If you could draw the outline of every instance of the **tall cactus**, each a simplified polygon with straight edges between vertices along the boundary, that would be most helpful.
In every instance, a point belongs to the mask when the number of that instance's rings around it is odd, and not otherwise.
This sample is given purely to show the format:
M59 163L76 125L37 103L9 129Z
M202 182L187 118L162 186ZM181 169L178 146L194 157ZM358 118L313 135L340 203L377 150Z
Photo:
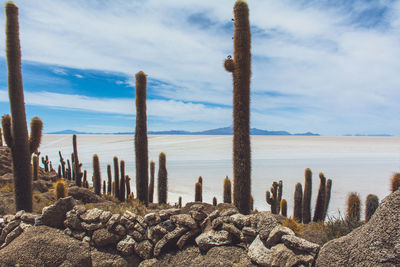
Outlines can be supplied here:
M282 199L280 203L281 211L281 215L285 217L287 217L287 203L286 199Z
M346 220L350 223L355 224L353 223L358 223L360 220L361 206L361 202L358 194L354 192L353 192L348 195L346 206L347 204L346 213Z
M158 203L161 204L166 204L167 202L167 197L168 183L167 176L166 161L166 157L165 153L161 152L159 155L159 162L158 181Z
M332 180L330 179L328 179L326 183L325 189L325 193L324 208L323 221L325 220L328 210L331 194Z
M326 179L323 173L321 173L319 174L320 182L319 189L318 193L315 207L313 220L314 222L323 221L323 218L325 206L324 201L325 203L325 193Z
M120 162L120 171L121 175L120 178L121 178L120 182L120 186L119 199L121 202L125 201L126 195L125 197L126 189L125 191L126 186L125 177L125 162L126 161L122 160Z
M280 202L282 198L283 184L281 180L278 182L273 182L271 189L270 190L272 191L266 191L266 200L269 205L271 205L271 213L275 214L279 214L280 210Z
M49 159L47 154L46 156L41 158L42 163L44 167L45 172L48 172L49 170Z
M224 178L223 189L223 202L231 204L232 202L232 188L230 179L229 179L227 175L225 179Z
M66 163L61 153L61 151L59 151L60 162L61 166L62 176L63 178L67 178L66 173L65 163Z
M149 198L149 203L153 203L154 190L155 172L155 163L154 161L150 161L150 178L149 191L148 200Z
M79 161L77 147L77 137L74 133L73 138L73 149L74 163L73 161L74 167L75 177L76 181L75 181L77 186L81 186L82 184L82 178L83 174L81 170L81 166L82 166Z
M30 212L32 211L32 183L31 154L36 151L40 144L41 139L42 123L38 117L31 120L31 133L29 137L27 128L21 67L21 50L19 36L18 7L12 2L5 3L6 23L6 51L8 74L8 87L10 106L12 117L8 115L3 116L2 123L5 141L10 148L13 162L14 190L16 210L24 210Z
M104 179L103 182L103 195L106 195L107 191L106 185L106 181Z
M369 221L372 216L375 212L379 205L379 200L377 196L373 194L369 194L366 199L365 210L365 220L368 221Z
M107 185L107 193L111 194L112 192L112 179L111 166L109 163L107 166L107 167L108 184Z
M99 158L97 154L93 155L93 181L94 193L100 196L101 194L101 178L100 167Z
M127 175L125 177L126 189L126 191L127 199L131 193L130 182L131 178Z
M146 74L141 71L136 74L135 92L136 96L136 120L135 143L136 167L136 180L137 198L141 201L147 206L148 204L148 152L147 127L146 100Z
M311 205L312 185L312 173L311 171L308 167L305 171L305 177L304 190L302 202L302 219L304 224L308 224L311 220Z
M32 159L33 171L33 180L38 180L38 176L39 164L38 156L37 155L33 155Z
M115 156L113 159L114 169L114 196L119 199L120 195L120 191L119 184L120 184L119 177L119 170L118 161L118 157Z
M234 204L242 214L250 214L251 179L251 160L250 137L250 87L251 65L251 55L250 51L251 43L251 39L249 19L249 11L247 3L243 0L237 0L234 6L234 59L228 58L224 64L226 70L232 73L233 79L233 162L234 184Z
M202 183L198 182L195 185L195 202L202 202Z
M295 187L294 200L294 205L293 218L298 221L301 222L302 220L302 202L303 194L302 185L301 183L297 183Z

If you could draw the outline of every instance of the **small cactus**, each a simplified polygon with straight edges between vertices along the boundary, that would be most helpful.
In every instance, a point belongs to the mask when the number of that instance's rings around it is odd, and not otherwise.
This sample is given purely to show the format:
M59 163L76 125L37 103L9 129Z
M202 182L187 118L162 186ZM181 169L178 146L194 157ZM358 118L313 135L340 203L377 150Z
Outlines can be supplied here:
M55 191L54 190L55 197L58 201L58 199L67 197L68 193L68 185L64 180L60 179L58 181L54 183L54 187Z
M159 162L158 181L158 200L159 204L166 204L167 202L167 195L168 181L167 176L166 161L166 157L165 153L161 152L159 156Z
M120 186L119 199L121 202L125 201L125 190L126 186L125 177L125 162L126 161L122 160L120 162L120 169L121 175Z
M302 219L304 224L308 224L311 220L311 205L312 185L312 173L311 171L308 167L305 171L305 177L304 190L302 202Z
M293 218L299 222L303 221L302 220L302 202L303 194L302 187L301 183L297 183L295 187L294 202L294 207Z
M394 192L400 188L400 173L396 173L392 176L391 181L391 191Z
M106 182L107 181L103 180L103 195L107 194L106 193Z
M107 166L107 167L108 184L107 185L107 193L110 194L112 193L112 179L111 166L109 163Z
M281 215L285 217L287 217L287 203L286 199L282 199L280 203L281 211Z
M128 197L131 193L130 182L131 178L127 175L125 176L126 190L126 194Z
M100 167L99 158L97 154L93 155L93 181L94 193L100 196L101 194L101 178Z
M39 162L37 155L35 155L32 157L33 173L33 180L38 180L38 176Z
M202 202L202 184L199 182L198 181L195 185L195 202Z
M283 185L281 179L278 184L278 182L273 182L271 189L271 191L266 190L266 199L267 203L271 206L271 213L275 214L279 214L280 208L280 202L282 198L282 190ZM272 197L271 195L272 192Z
M49 172L49 160L47 154L46 156L41 158L41 159L45 172Z
M178 207L181 208L182 208L182 198L183 197L179 196L178 203Z
M231 204L232 202L232 191L231 182L227 175L225 179L224 178L223 190L223 202Z
M3 134L2 136L2 131L0 127L0 145L2 148L3 144L3 136L2 138Z
M326 179L323 173L320 173L319 176L320 180L320 184L318 193L316 203L313 220L314 222L323 221L323 217L325 208L325 203L324 205L325 199L325 193Z
M349 194L347 200L346 216L346 220L350 223L358 223L360 220L361 207L361 203L360 198L358 194L354 192L353 192Z
M203 184L203 181L202 176L199 176L198 181L199 183Z
M217 198L215 197L213 197L213 206L217 206Z
M375 212L379 205L379 200L377 196L373 194L369 194L366 199L365 210L365 220L368 222L372 216Z
M149 203L153 203L154 190L155 174L155 163L154 161L150 161L150 177L149 192L148 196L149 200Z
M84 189L85 188L89 188L89 185L88 180L85 180L83 184Z

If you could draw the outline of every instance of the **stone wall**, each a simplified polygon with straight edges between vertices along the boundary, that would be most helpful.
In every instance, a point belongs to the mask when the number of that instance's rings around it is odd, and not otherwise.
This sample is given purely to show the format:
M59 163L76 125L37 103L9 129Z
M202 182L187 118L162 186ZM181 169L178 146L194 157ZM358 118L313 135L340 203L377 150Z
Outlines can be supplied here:
M37 225L44 225L64 229L65 234L97 248L113 247L122 255L127 256L136 254L144 260L155 258L163 253L173 250L182 249L188 244L196 244L201 251L206 251L215 246L243 244L248 248L248 256L257 264L263 266L290 266L298 264L312 265L319 250L319 246L295 236L292 230L281 225L270 212L261 212L246 216L238 213L237 209L229 205L221 205L217 208L205 203L190 203L182 209L171 208L141 216L128 211L122 215L100 210L96 208L88 210L82 205L77 205L72 197L67 197L44 209L41 215L36 215L22 211L18 212L14 215L7 215L0 219L0 249L4 248L27 228Z

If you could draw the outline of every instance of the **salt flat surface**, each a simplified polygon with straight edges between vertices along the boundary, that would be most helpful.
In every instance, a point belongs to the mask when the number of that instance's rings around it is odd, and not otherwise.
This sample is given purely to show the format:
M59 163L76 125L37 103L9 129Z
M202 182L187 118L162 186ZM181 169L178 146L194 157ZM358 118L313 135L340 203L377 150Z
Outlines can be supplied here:
M319 184L318 172L324 172L325 176L333 180L332 193L329 209L329 215L337 216L339 209L343 215L347 193L354 191L358 192L364 205L367 194L372 193L378 195L380 200L389 194L390 178L393 173L399 171L400 163L400 137L323 137L293 136L251 136L252 152L252 192L255 201L254 206L259 210L270 210L269 206L265 200L265 191L269 189L273 181L283 180L283 196L288 202L288 214L292 216L294 187L297 182L304 184L304 168L311 168L313 175L313 208ZM149 135L149 160L156 161L156 179L158 168L158 156L160 152L166 152L168 176L168 200L171 204L177 201L180 195L184 202L194 201L194 185L199 175L203 177L203 201L211 202L214 195L220 203L222 199L223 178L228 175L232 180L232 136ZM134 135L77 135L79 160L83 163L83 169L88 170L88 178L92 173L92 157L96 152L99 156L101 165L102 179L106 179L106 172L107 164L111 164L114 156L126 161L126 172L132 179L131 185L136 195L135 186ZM65 160L71 157L72 149L72 135L44 135L40 149L42 156L47 154L56 170L59 163L58 150L62 152ZM155 200L157 197L155 188Z

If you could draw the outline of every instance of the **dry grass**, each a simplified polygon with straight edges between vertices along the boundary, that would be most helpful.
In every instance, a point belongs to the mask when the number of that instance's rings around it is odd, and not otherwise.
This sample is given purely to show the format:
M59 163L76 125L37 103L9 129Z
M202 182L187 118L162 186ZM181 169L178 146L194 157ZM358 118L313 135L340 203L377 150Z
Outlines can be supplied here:
M11 192L15 191L14 190L14 188L13 183L5 183L0 186L0 191Z
M303 236L304 230L304 225L298 222L298 220L290 218L288 218L283 221L282 226L284 226L290 228L295 234L295 235L300 237Z

